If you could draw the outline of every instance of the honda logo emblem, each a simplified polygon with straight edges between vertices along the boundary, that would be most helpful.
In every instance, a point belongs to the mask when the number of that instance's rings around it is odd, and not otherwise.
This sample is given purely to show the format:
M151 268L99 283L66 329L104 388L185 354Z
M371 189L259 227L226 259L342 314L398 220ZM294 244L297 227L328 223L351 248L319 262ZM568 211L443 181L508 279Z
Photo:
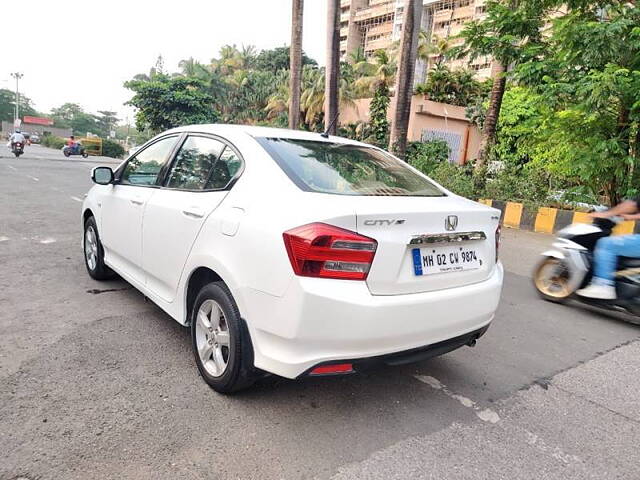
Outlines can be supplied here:
M455 231L458 225L458 217L455 215L450 215L446 217L445 222L445 229L448 231Z

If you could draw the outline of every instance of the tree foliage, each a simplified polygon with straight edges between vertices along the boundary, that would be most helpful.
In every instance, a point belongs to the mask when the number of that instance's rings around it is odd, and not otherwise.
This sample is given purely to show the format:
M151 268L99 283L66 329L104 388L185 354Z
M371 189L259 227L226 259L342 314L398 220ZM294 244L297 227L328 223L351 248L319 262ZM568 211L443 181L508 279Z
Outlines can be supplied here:
M15 92L7 89L0 89L0 121L7 121L11 122L14 120L15 110ZM21 94L19 101L19 108L20 116L28 115L30 116L37 115L37 111L33 108L31 100L27 97Z
M640 79L640 7L635 3L610 0L597 3L581 1L570 2L569 12L555 19L541 54L520 65L517 71L519 80L532 88L549 110L544 117L544 123L537 136L537 144L550 170L588 188L595 195L603 195L612 203L637 192L640 179Z
M426 95L431 101L446 103L461 106L466 106L476 101L477 98L486 98L490 86L488 83L479 81L474 78L474 74L471 70L457 69L452 70L445 65L438 65L430 71L426 82L416 85L415 90L416 94Z
M195 78L179 77L171 77L165 74L157 74L148 81L144 80L133 80L126 82L125 86L134 92L134 96L128 103L136 108L136 125L138 130L150 129L153 133L183 125L216 122L219 116L217 111L213 109L213 99L205 90L203 82Z
M290 64L290 47L287 46L261 51L255 58L254 67L258 70L268 71L275 73L281 70L289 70ZM317 62L302 52L302 63L303 67L306 65L317 66Z

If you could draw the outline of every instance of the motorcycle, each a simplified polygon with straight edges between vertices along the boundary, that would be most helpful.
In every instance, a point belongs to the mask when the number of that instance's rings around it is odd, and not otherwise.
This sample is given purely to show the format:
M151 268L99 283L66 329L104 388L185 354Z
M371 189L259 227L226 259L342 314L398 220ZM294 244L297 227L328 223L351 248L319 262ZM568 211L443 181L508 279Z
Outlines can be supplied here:
M593 278L593 253L598 240L611 235L614 228L622 220L617 218L610 219L596 218L592 224L573 224L559 231L557 240L553 244L553 249L542 253L542 258L534 270L533 282L542 299L557 303L564 303L572 299L591 306L630 314L640 318L640 258L619 257L615 280L617 298L613 300L601 300L584 297L575 294L576 290L585 287Z
M81 144L77 144L73 146L72 147L67 145L65 145L62 149L62 151L65 157L69 157L72 155L80 155L84 158L87 158L89 154Z
M17 158L24 153L24 144L21 142L16 142L12 144L12 152L15 156Z

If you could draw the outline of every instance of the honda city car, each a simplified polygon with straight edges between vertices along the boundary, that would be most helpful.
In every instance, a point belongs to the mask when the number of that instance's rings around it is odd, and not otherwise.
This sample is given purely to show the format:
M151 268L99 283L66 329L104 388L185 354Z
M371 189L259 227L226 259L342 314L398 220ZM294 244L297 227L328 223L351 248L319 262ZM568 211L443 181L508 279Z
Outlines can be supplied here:
M189 325L196 365L203 379L217 392L232 392L248 386L267 373L293 379L309 375L345 375L378 365L413 362L474 343L488 328L498 306L504 273L499 260L499 211L451 193L414 168L381 149L344 138L299 131L232 125L195 125L170 130L153 138L113 171L110 167L96 167L92 172L93 185L82 206L84 259L90 276L101 281L117 273L184 326Z

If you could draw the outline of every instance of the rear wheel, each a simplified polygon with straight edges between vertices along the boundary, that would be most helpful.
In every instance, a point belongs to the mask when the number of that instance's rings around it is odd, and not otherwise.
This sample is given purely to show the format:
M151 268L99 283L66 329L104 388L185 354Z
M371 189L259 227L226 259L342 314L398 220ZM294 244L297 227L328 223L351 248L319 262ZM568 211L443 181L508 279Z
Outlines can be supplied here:
M19 151L15 151L14 154L17 159L21 154Z
M570 297L573 292L570 287L569 282L570 279L569 270L562 260L552 257L547 257L538 264L534 271L533 279L536 288L540 296L546 300L557 303L563 303Z
M223 282L214 282L203 287L195 300L191 315L191 327L192 345L197 367L202 377L209 386L220 393L231 393L252 385L255 379L255 373L253 367L253 358L249 336L241 320L237 306L230 292Z

